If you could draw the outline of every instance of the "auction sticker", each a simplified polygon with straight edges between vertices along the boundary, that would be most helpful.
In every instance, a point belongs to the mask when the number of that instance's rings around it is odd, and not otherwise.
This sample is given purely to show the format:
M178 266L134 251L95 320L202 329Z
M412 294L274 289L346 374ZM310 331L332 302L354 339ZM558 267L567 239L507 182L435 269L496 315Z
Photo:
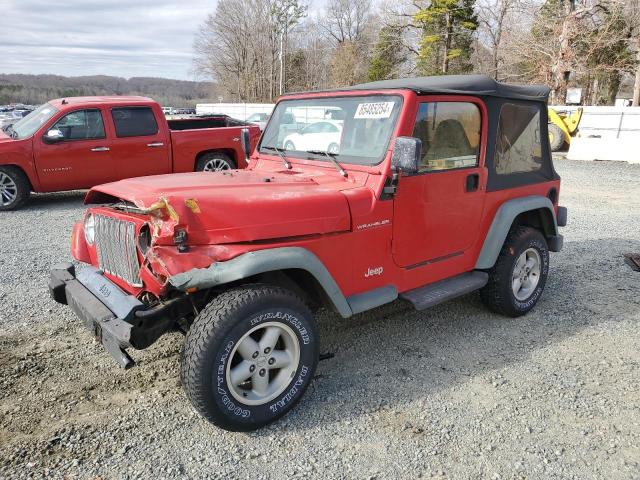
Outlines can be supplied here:
M393 110L395 102L378 102L376 103L362 103L358 105L354 118L355 119L374 119L389 118Z

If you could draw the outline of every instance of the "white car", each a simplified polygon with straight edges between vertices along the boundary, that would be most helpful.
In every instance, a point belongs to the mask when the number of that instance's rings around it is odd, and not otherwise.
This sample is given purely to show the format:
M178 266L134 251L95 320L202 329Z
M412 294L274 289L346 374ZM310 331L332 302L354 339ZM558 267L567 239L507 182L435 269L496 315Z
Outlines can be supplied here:
M283 146L285 150L295 150L300 151L319 150L338 154L340 147L340 143L342 131L342 123L334 121L319 121L308 125L298 132L286 136L283 142Z
M246 122L255 124L259 126L261 131L263 131L265 127L269 117L270 116L266 113L255 113L246 118Z

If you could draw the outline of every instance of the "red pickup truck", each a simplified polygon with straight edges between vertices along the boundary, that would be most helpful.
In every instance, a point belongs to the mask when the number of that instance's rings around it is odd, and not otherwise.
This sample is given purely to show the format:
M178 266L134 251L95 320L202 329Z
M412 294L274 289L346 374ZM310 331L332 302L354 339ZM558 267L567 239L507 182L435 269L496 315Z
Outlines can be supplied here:
M260 134L259 127L235 120L223 115L172 120L166 120L159 104L149 98L116 96L111 97L77 97L53 100L45 104L15 124L4 127L0 133L0 211L18 208L26 201L31 191L48 192L89 188L99 184L133 177L180 172L223 170L247 167L240 140L241 128L249 128L252 148L256 144Z

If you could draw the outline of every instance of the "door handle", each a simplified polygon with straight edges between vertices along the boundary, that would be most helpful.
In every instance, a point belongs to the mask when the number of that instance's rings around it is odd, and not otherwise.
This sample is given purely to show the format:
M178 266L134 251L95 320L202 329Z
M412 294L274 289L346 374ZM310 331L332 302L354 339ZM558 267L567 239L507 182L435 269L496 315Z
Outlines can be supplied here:
M90 151L95 152L105 152L110 150L110 148L108 147L95 147L90 149L92 150Z
M147 147L155 148L159 147L163 147L164 145L164 143L162 142L155 142L147 144Z
M473 192L478 190L479 186L479 174L475 173L473 174L469 174L466 178L465 187L465 191L468 192Z

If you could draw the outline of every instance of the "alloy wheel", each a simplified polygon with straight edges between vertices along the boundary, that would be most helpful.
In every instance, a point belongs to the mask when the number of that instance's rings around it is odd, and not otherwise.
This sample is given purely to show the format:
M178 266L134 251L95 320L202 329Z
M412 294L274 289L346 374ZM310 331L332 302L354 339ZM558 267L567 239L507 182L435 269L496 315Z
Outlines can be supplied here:
M533 248L529 248L520 255L514 267L512 278L512 290L516 299L520 301L525 301L533 294L540 280L541 266L541 262L540 255L537 250Z
M231 168L227 161L223 159L219 158L214 158L206 162L204 166L203 171L210 172L217 171L230 170Z
M300 346L298 338L291 328L284 324L277 322L267 322L251 330L242 336L231 353L226 369L226 377L230 392L235 399L246 405L262 405L277 397L287 388L296 372L300 359Z
M5 206L11 205L16 200L18 193L18 189L16 184L10 176L0 171L0 205Z

